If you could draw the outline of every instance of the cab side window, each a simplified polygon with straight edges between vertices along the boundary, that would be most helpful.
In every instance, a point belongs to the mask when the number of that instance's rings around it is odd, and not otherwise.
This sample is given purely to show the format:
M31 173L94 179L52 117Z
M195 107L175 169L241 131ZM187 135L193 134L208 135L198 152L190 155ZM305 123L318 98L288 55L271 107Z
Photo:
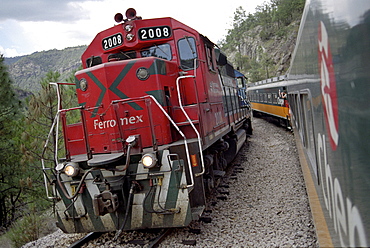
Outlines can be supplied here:
M190 70L194 69L194 60L198 58L198 56L196 50L196 43L194 38L192 37L185 37L185 38L178 40L178 47L180 58L180 65L183 70ZM196 61L195 65L197 68L198 61Z
M102 64L102 58L98 56L93 56L89 58L86 61L86 66L87 68L97 65Z

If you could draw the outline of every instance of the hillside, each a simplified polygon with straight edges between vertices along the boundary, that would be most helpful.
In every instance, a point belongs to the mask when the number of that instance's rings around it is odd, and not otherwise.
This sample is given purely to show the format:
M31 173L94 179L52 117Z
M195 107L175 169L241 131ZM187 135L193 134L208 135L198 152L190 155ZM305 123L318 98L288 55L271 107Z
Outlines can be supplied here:
M5 63L7 64L9 73L14 83L15 87L25 91L29 91L34 92L40 89L39 83L43 77L45 77L46 73L50 71L58 71L61 75L61 79L62 81L69 77L73 71L77 69L81 65L80 58L87 46L78 46L76 47L71 47L60 50L55 49L41 52L36 52L30 55L11 58L5 58Z
M233 64L236 67L247 76L250 82L254 82L268 78L286 74L289 68L290 62L296 41L301 18L305 2L305 0L271 0L270 3L266 2L262 5L257 7L255 13L246 14L241 6L234 12L233 28L229 30L227 35L220 45L221 49L227 54L229 59Z
M250 30L247 30L243 35L240 44L236 50L227 48L223 49L233 63L235 67L239 67L242 72L250 77L252 81L255 81L285 74L289 68L291 57L295 46L299 25L299 21L295 21L288 26L286 34L282 36L273 34L267 39L262 39L260 35L263 29L263 26L258 26Z

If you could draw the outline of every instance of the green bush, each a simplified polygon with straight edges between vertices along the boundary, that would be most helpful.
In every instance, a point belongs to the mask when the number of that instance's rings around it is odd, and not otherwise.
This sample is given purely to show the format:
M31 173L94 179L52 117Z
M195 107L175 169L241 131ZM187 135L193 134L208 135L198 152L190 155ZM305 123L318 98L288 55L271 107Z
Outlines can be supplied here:
M14 223L11 228L7 234L8 237L11 241L14 247L20 247L25 244L27 243L38 239L40 235L42 229L43 223L42 217L37 215L36 213L32 213L32 214L27 215L22 218Z

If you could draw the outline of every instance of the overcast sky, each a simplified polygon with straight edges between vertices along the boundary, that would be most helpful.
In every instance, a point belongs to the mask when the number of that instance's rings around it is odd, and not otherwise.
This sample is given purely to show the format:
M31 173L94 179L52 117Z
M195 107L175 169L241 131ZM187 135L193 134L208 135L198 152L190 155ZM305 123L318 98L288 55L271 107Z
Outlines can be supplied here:
M160 0L156 1L148 0L88 0L1 0L0 9L0 51L6 58L55 48L62 49L66 47L89 44L97 33L114 25L114 15L118 12L125 13L127 8L135 8L138 16L142 16L144 19L162 17L172 17L190 26L209 38L216 43L224 37L231 26L236 8L241 6L249 13L254 13L257 6L262 4L265 0L188 0L184 1L170 0Z
M0 9L0 51L6 58L55 48L60 49L73 46L89 44L97 33L114 25L114 15L118 12L124 14L127 8L135 8L138 16L142 16L145 19L163 17L172 17L192 27L216 43L224 37L231 26L235 10L240 6L248 13L254 13L257 6L262 4L266 0L187 0L183 1L173 0L130 0L31 0L1 0Z

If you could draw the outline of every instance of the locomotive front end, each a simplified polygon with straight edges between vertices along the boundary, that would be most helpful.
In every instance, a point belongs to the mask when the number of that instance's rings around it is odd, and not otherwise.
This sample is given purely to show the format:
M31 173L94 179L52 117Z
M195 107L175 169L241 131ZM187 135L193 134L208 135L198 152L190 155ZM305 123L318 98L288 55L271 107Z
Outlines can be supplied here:
M170 116L174 110L173 101L178 101L177 96L174 92L179 71L178 66L171 59L177 54L173 51L174 43L171 32L171 18L166 18L151 20L142 20L129 12L128 20L98 34L82 56L84 69L76 73L76 91L80 107L60 110L63 129L66 156L56 167L54 187L58 225L64 232L72 233L81 232L105 232L110 231L187 226L193 218L190 203L189 192L193 185L192 170L189 155L192 145L181 139ZM69 124L68 115L72 111L80 111L80 122ZM122 17L116 15L116 20L122 22ZM183 150L187 151L181 154L177 152Z
M189 224L192 219L189 203L187 184L185 174L184 163L175 154L171 154L168 149L155 152L147 151L143 153L134 155L127 155L110 161L105 158L92 164L70 162L59 165L60 169L57 173L56 195L61 199L57 201L56 208L58 221L57 225L65 232L71 233L82 232L103 232L119 230L130 230L151 228L180 227ZM131 136L127 139L132 142L136 142L135 136ZM133 145L132 149L135 150L135 144L131 143Z

